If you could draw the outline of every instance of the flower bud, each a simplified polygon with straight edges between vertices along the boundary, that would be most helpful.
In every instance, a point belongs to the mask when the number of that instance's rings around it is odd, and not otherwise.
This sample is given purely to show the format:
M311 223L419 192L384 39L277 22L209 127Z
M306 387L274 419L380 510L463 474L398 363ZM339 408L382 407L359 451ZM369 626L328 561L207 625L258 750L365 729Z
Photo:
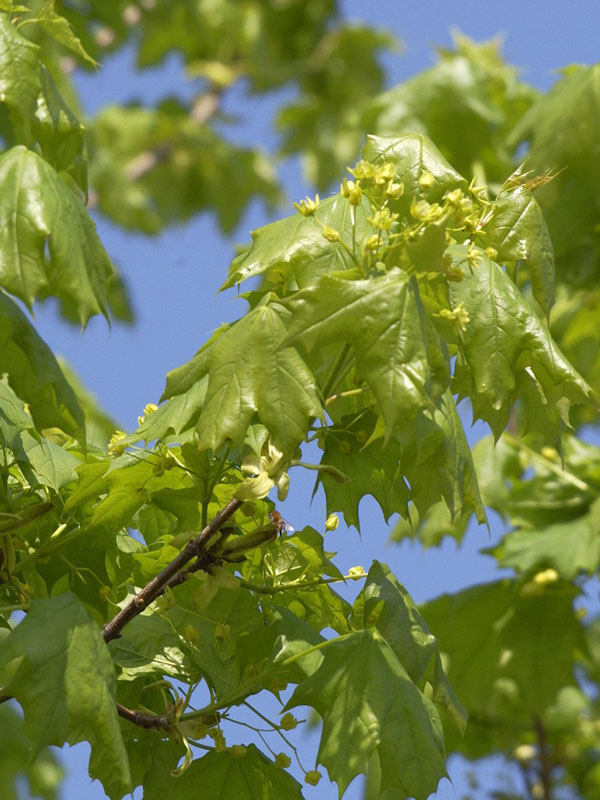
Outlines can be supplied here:
M318 784L321 778L321 774L316 770L312 770L305 774L305 782L310 785L315 786Z
M325 239L331 242L336 242L340 241L340 235L338 231L333 228L329 226L324 226L322 230L322 234Z
M288 731L296 728L298 724L298 720L288 711L280 720L280 727L284 730Z
M328 516L325 525L325 529L328 531L333 531L337 529L339 524L339 519L336 514L332 514Z

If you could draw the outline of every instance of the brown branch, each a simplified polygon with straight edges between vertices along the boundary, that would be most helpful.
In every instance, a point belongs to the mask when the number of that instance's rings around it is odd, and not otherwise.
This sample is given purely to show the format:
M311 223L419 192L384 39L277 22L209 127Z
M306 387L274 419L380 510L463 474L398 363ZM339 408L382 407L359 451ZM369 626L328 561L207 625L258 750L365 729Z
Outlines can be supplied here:
M549 754L545 728L541 719L538 715L534 715L533 719L538 742L540 762L539 776L542 787L544 800L552 800L552 789L551 774L552 766Z
M139 727L146 729L156 729L169 730L170 726L170 721L168 717L164 715L149 714L133 710L125 707L117 702L117 713L123 718Z
M11 695L5 694L4 695L0 695L0 704L12 700L13 698Z
M179 555L156 576L133 598L131 602L116 614L114 618L104 625L102 632L103 638L107 642L120 636L122 630L126 624L139 614L151 603L164 592L166 587L188 562L195 558L199 559L206 554L208 541L235 512L242 505L242 501L233 498L222 511L203 529L199 535L189 542Z

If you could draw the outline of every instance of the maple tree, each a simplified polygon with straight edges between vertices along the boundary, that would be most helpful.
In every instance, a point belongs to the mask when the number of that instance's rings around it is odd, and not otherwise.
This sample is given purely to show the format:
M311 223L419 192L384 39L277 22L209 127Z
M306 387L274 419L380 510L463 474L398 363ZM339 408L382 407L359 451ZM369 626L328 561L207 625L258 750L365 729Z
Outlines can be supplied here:
M496 752L518 765L527 797L600 797L600 627L580 603L599 563L600 451L575 433L598 420L597 149L598 66L569 68L545 97L519 81L492 44L476 45L463 37L428 71L385 93L375 56L391 37L339 23L336 3L193 4L40 2L23 6L0 0L0 373L0 779L14 798L23 773L32 793L54 798L62 774L48 746L89 742L89 771L113 800L142 785L144 796L206 797L300 798L327 773L342 795L355 776L367 774L367 799L426 798L436 790L450 752L475 761ZM148 233L210 207L229 231L252 196L274 203L281 197L276 175L265 154L229 143L213 123L224 92L241 79L258 94L294 82L301 95L280 113L285 153L303 152L309 177L321 188L341 180L338 192L297 202L291 215L253 231L251 242L233 259L223 291L249 283L246 315L218 329L189 362L169 373L161 402L147 406L135 432L119 432L41 339L23 308L54 295L64 316L85 325L94 314L128 318L128 293L97 234L85 201L121 225ZM323 538L340 520L359 528L359 502L371 494L387 519L399 514L392 538L413 537L432 547L449 535L460 541L471 518L484 525L492 508L511 529L489 552L513 576L440 597L419 608L385 563L341 573ZM105 109L83 126L64 54L85 64L131 42L136 28L139 65L157 64L176 42L192 75L205 86L191 102ZM292 468L315 470L328 507L324 529L289 530L274 508L293 480ZM313 709L323 722L317 766L305 770L294 741L297 706ZM457 406L464 399L492 433L470 449ZM261 747L235 727L239 707L250 713ZM269 694L281 704L275 719L261 705ZM351 603L341 587L355 581L362 587ZM525 168L515 155L523 141L530 146ZM319 463L306 462L307 444L321 451Z

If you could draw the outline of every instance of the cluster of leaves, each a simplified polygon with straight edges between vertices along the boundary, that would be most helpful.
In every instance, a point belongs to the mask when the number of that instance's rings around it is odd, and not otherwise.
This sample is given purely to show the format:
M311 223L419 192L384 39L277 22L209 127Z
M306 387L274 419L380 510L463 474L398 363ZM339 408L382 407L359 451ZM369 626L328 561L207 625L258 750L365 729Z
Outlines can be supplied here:
M461 40L431 71L369 102L382 80L372 56L388 40L368 30L333 26L335 3L87 3L83 7L47 2L24 7L0 0L0 184L0 701L18 700L25 720L0 761L6 786L24 772L33 790L51 798L60 775L46 746L90 742L90 772L114 799L141 785L146 796L195 796L200 781L209 797L245 796L258 784L263 798L301 798L301 787L289 771L296 706L314 708L323 722L318 759L342 794L356 775L371 772L370 797L428 797L445 773L445 748L477 758L499 750L518 758L533 795L553 778L593 797L600 786L597 701L584 684L599 681L598 628L574 609L582 581L598 570L598 449L561 436L574 403L594 420L593 366L582 352L587 337L597 342L593 295L596 223L571 202L568 235L561 227L557 185L570 203L578 179L595 192L589 157L589 119L571 136L550 136L551 127L573 125L575 101L596 89L595 68L571 70L547 98L539 98L502 63L494 47ZM230 228L251 195L277 196L274 179L261 155L226 143L210 125L224 89L243 78L258 93L296 81L304 94L280 116L290 152L302 146L324 185L355 152L365 118L375 133L334 196L299 201L296 214L255 231L252 242L232 263L224 290L254 278L245 316L219 329L188 363L169 374L161 406L148 405L134 434L116 433L105 447L112 424L66 376L19 306L56 295L66 315L85 324L94 313L108 315L120 284L84 204L88 192L86 140L64 72L55 70L66 47L84 61L126 44L137 26L140 65L157 64L177 44L191 73L207 83L190 106L170 99L156 108L107 109L92 123L90 172L100 208L124 225L151 231L211 204ZM431 545L450 532L459 538L472 514L484 523L488 507L501 513L512 529L489 553L516 576L434 600L420 610L383 563L339 573L319 531L309 528L288 534L267 494L286 495L291 467L316 469L330 511L358 528L360 499L370 493L386 516L401 515L397 536L412 535ZM469 449L456 403L466 398L497 439L509 423L514 433ZM260 749L237 732L236 706L255 714ZM529 137L538 178L511 163L515 147ZM278 721L255 707L266 691L282 705ZM365 582L352 604L332 588L351 579ZM7 731L19 727L13 705L0 705ZM557 243L559 311L547 322L556 296L553 237ZM313 786L321 775L298 761L300 774ZM547 178L568 157L576 173ZM551 335L553 329L584 374L580 376ZM314 441L323 453L318 464L304 462ZM454 136L457 112L472 138ZM38 763L27 768L23 735ZM538 187L551 230L532 191Z

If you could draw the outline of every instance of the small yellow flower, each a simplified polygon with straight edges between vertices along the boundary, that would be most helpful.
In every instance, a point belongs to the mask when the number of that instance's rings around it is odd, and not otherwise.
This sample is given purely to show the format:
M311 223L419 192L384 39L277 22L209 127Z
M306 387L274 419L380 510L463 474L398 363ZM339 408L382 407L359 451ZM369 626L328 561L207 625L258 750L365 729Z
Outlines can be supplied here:
M325 239L331 242L336 242L340 241L340 233L332 227L328 226L324 226L322 230L322 234Z
M550 583L556 582L559 578L557 571L551 568L538 572L533 578L534 583L538 585L546 585Z
M315 786L318 784L321 778L321 774L316 770L312 770L305 774L305 782L310 785Z
M393 162L385 162L376 168L374 174L374 181L377 186L382 186L393 180L395 176L395 166Z
M222 640L226 639L229 635L230 631L230 625L226 624L217 623L215 627L214 636L217 640Z
M464 194L460 188L458 188L447 193L444 197L444 199L448 205L458 209L461 208L461 204L464 198Z
M357 580L361 578L366 576L367 574L362 566L354 566L349 569L348 573L348 577L354 580Z
M366 238L364 242L364 248L369 251L376 251L380 243L380 235L374 234Z
M127 434L122 431L118 430L113 433L110 439L108 446L108 452L112 455L117 456L122 455L126 448L126 444L119 444L119 442L127 437Z
M229 751L234 758L241 758L245 756L247 751L246 747L242 745L232 745L229 749Z
M464 332L468 323L470 322L470 317L467 310L465 309L462 300L453 310L447 309L442 309L437 315L439 318L444 319L452 323L455 328Z
M332 514L328 516L328 517L325 523L325 529L328 531L333 531L337 529L339 524L339 519L336 514Z
M390 212L389 208L386 207L379 210L371 217L367 218L370 223L375 227L381 230L389 230L398 218L400 214Z
M492 247L487 247L484 252L488 257L491 261L496 261L497 257L498 257L498 253L496 249Z
M298 724L298 720L288 711L280 720L280 727L284 730L288 731L296 728Z
M347 170L358 180L369 179L373 177L375 170L374 165L364 160L360 160L353 168L348 167Z
M191 643L198 641L199 635L197 629L193 625L189 624L189 625L185 626L183 633L186 640Z
M291 764L291 760L289 756L282 752L277 754L275 758L275 764L280 767L285 768L289 767Z
M362 199L362 191L359 182L349 181L345 177L340 187L340 193L353 205L359 205Z
M403 195L404 191L404 184L401 182L395 182L391 181L388 185L385 190L385 195L392 199L397 199Z
M314 200L313 200L307 196L304 200L302 200L298 203L293 204L296 209L304 216L310 216L314 215L319 205L319 196L317 193Z
M418 182L420 187L424 189L430 189L434 184L435 179L433 175L429 170L425 170L419 178Z

